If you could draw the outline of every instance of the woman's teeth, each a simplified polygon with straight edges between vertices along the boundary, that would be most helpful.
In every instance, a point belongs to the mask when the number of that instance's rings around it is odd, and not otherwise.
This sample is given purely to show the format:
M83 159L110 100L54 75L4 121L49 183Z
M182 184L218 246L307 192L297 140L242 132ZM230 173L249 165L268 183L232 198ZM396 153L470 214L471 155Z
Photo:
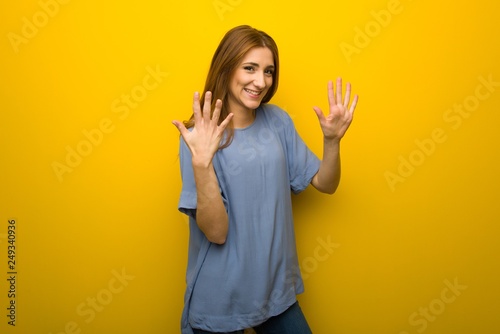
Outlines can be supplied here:
M247 89L244 90L253 95L259 95L260 93L259 91L255 91Z

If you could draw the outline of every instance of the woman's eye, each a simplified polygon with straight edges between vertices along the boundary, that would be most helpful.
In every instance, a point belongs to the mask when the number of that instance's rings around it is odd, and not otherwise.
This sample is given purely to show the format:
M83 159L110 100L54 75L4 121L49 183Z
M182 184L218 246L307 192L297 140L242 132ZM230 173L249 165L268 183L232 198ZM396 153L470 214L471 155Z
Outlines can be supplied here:
M272 70L266 70L265 73L269 75L273 75L274 71Z
M243 68L248 71L252 71L255 69L251 66L247 66Z

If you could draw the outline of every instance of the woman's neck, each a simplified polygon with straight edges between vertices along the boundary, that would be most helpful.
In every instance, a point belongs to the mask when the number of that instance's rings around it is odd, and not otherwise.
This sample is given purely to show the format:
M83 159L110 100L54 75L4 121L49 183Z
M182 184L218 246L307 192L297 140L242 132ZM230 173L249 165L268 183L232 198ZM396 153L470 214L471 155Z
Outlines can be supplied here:
M232 122L235 129L241 128L245 128L249 126L254 122L255 118L255 110L241 110L239 111L233 112L233 117Z

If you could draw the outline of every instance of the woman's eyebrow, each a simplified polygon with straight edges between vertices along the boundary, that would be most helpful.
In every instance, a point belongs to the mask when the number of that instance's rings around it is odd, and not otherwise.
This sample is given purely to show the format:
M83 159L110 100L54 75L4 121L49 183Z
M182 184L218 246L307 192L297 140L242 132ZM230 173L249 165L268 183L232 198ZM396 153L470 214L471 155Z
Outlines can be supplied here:
M258 67L259 67L259 64L254 62L246 62L242 64L245 65L252 65Z
M261 66L257 63L253 62L246 62L241 65L251 65L256 67L260 67ZM265 68L275 68L275 66L274 65L270 65Z

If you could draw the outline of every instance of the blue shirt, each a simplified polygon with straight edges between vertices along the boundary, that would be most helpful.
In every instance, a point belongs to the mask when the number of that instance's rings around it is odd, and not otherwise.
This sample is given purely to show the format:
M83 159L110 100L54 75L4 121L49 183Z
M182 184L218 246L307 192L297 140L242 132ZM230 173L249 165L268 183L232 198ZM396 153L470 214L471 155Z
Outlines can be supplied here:
M307 147L298 134L289 116L279 107L264 103L256 110L254 122L247 128L235 129L233 140L229 146L216 152L213 162L229 221L228 235L223 245L210 243L196 224L196 188L189 149L181 137L180 152L181 175L183 184L178 209L189 216L190 232L185 303L182 319L182 334L192 333L191 327L213 332L228 332L255 326L284 311L296 301L296 295L304 291L298 263L293 223L291 194L303 192L319 169L320 161Z

